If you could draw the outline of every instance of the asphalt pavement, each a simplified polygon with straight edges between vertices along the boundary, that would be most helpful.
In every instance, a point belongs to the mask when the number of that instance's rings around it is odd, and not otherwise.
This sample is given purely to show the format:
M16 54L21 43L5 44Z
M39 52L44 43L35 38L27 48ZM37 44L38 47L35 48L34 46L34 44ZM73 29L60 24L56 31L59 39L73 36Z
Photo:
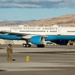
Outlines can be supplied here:
M47 75L61 75L59 74L64 75L75 75L75 47L73 46L49 46L49 45L44 48L38 48L35 46L30 47L32 48L24 48L20 45L13 45L13 53L14 51L13 58L16 60L14 61L7 61L7 57L6 46L8 45L1 45L0 48L0 75L10 74L13 75L11 74L16 74L20 75L22 72L22 75L26 75L24 74L31 75L39 75L37 74L42 75L40 74ZM29 56L29 60L27 63L26 59L26 56Z

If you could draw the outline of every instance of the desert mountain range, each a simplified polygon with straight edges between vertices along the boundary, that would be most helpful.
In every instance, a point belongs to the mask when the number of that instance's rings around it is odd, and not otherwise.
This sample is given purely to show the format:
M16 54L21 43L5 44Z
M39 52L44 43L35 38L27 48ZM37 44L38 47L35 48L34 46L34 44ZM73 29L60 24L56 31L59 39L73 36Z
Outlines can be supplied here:
M56 25L63 26L75 26L75 14L69 14L71 15L66 15L58 17L45 19L40 20L36 20L26 21L10 21L0 22L0 25L22 25L20 24L24 25L27 25L36 26L34 25L43 26L43 25L48 26Z
M39 25L43 26L41 25L49 26L53 25L66 26L75 26L75 14L71 14L73 15L66 15L58 17L46 19L41 20L33 22L34 23L27 24L30 25Z

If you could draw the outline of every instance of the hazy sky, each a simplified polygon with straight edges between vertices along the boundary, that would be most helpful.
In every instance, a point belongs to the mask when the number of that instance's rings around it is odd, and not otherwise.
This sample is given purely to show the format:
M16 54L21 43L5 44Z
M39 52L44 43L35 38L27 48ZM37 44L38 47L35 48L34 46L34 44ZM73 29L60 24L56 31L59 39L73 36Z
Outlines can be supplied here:
M68 14L75 14L75 0L0 0L0 21L4 21L17 20L38 20L43 19L56 17Z

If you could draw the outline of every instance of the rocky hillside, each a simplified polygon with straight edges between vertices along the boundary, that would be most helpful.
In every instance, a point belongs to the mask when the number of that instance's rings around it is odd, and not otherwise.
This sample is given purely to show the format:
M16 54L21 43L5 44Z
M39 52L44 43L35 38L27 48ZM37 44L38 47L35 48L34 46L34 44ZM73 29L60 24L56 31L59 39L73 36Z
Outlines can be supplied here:
M71 14L73 15L66 15L58 17L45 19L41 20L37 20L25 21L10 21L0 22L0 26L3 25L1 26L6 25L10 25L8 26L12 25L10 26L14 25L12 26L17 25L29 25L33 26L37 25L40 26L38 25L43 26L43 25L48 26L54 25L65 26L75 26L75 14Z
M0 26L7 25L9 26L12 25L10 26L15 25L22 25L34 22L36 20L32 20L28 21L4 21L0 22Z
M55 25L68 26L75 26L75 14L71 14L73 15L66 15L54 18L45 19L33 22L34 23L30 23L27 25L42 25L40 26L45 25L46 26L51 25Z

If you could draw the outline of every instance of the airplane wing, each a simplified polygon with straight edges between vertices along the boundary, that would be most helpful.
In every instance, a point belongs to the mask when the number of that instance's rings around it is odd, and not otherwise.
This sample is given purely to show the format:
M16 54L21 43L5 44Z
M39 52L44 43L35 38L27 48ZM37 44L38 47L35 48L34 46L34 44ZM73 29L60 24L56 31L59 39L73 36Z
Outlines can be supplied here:
M21 37L29 35L40 35L44 37L47 37L49 35L45 35L37 34L33 34L23 33L13 32L1 31L0 30L0 34L14 35L19 36Z
M4 34L11 35L22 36L28 35L29 34L24 34L13 32L12 32L0 31L0 34Z

